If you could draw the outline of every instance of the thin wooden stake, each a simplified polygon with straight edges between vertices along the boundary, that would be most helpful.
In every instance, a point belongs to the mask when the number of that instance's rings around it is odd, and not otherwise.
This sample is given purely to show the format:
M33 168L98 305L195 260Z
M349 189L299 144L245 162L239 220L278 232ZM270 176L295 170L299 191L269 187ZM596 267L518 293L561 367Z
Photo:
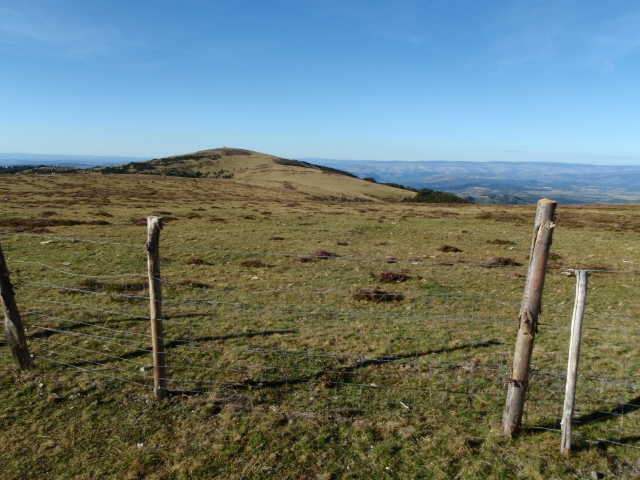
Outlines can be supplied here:
M588 271L584 270L575 270L576 278L576 294L572 320L566 383L565 398L561 425L562 431L561 452L565 454L569 453L571 449L572 435L572 423L574 408L581 340L582 327L588 287Z
M538 317L541 310L541 303L548 260L554 226L556 201L545 199L538 201L531 248L529 267L519 317L519 323L511 377L509 383L506 402L502 420L503 433L512 437L519 430L524 410L525 397L529 379L529 372L535 337L538 330Z
M4 331L14 359L17 367L21 369L31 367L33 363L31 357L19 311L15 299L14 290L10 278L8 269L1 246L0 247L0 296L5 319L4 324Z
M153 357L154 365L154 395L156 399L161 400L165 398L167 394L167 388L164 343L163 335L162 298L160 274L160 265L159 248L160 232L162 229L162 217L152 216L147 217L148 227L148 234L146 248L147 252L150 302L150 313Z

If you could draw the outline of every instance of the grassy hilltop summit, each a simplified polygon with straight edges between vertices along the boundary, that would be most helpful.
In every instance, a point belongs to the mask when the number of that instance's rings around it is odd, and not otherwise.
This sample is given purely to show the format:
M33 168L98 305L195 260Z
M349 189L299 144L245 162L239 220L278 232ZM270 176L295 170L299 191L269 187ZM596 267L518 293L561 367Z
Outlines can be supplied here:
M389 186L364 181L349 173L329 167L315 165L302 161L286 159L263 153L243 149L223 147L186 154L156 159L144 162L134 162L124 165L102 168L102 174L146 174L201 178L227 179L237 183L257 185L270 188L277 187L295 190L308 195L330 200L365 201L398 201L415 196L413 192Z

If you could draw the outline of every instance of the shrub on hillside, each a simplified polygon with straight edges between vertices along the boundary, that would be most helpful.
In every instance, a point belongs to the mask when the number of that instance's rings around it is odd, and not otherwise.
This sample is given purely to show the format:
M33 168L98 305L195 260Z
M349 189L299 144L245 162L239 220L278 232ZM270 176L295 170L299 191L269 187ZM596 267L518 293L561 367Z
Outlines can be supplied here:
M471 202L448 192L435 191L430 189L420 189L414 197L402 199L403 202L435 203L452 203L471 204Z

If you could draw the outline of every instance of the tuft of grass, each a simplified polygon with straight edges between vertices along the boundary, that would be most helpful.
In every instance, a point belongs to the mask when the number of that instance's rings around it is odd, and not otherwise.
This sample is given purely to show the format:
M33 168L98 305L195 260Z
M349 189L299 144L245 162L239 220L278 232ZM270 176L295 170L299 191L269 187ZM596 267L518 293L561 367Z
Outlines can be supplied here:
M113 215L105 211L97 211L99 212L95 212L94 215L97 216L105 217L109 218L113 217Z
M487 240L486 243L496 245L515 245L515 243L509 240L499 239L500 238L496 238L492 240Z
M384 283L399 283L407 281L409 277L406 273L389 271L390 270L384 270L376 276L373 272L369 274L379 282Z
M245 267L260 268L268 267L268 265L261 260L259 259L249 259L251 260L247 260L240 262L240 266L241 265Z
M442 252L451 253L457 253L462 252L462 250L454 246L449 245L445 244L442 244L435 249Z
M96 292L123 294L129 293L130 294L137 294L145 291L148 287L148 281L120 282L102 282L95 279L88 278L80 281L77 285L78 289Z
M351 298L357 301L371 301L378 302L393 301L395 302L403 300L404 296L401 294L386 292L382 290L380 286L377 286L371 289L361 288L363 287L358 288L352 293Z
M51 233L53 232L49 229L45 227L35 227L29 230L30 233L38 233L42 234L47 233Z
M484 266L490 268L490 267L513 266L522 266L522 264L518 262L514 259L510 257L494 257L485 263Z
M211 265L211 263L197 257L192 256L183 262L186 265Z
M192 288L198 288L202 289L211 288L211 285L206 283L194 280L188 279L187 280L183 280L176 282L176 284L182 286Z
M549 260L554 261L556 261L562 259L562 256L555 252L550 252L549 255Z
M314 251L314 256L317 258L325 259L332 258L337 258L341 256L337 254L326 250L321 249Z
M226 219L218 217L213 216L209 218L209 221L215 223L226 223L227 221Z

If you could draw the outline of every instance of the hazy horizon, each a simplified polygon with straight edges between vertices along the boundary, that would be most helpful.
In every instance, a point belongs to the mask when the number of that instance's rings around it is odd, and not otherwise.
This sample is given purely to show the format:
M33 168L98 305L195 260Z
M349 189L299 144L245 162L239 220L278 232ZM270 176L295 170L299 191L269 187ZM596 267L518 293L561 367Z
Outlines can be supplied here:
M0 165L9 165L11 161L24 162L19 164L31 164L28 162L54 162L58 160L62 161L87 163L96 162L95 165L110 165L118 162L125 163L149 160L155 158L161 158L194 152L190 151L154 157L150 156L131 156L64 154L9 152L0 153ZM292 156L291 158L311 162L316 161L339 162L448 162L453 163L457 162L470 163L533 163L548 164L586 165L616 167L640 167L640 163L626 163L617 158L618 163L589 162L584 160L576 161L517 160L485 159L481 160L467 159L417 159L413 160L401 159L334 158L301 156ZM270 152L260 152L263 153L274 154Z

